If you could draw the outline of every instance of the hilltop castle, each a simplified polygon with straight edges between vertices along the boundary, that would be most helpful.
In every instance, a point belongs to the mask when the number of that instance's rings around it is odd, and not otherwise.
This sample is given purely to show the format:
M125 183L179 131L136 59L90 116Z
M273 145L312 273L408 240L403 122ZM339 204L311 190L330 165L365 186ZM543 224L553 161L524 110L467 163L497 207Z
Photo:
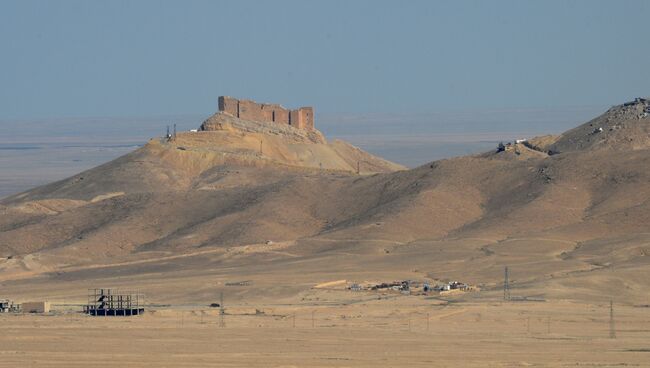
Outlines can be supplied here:
M294 110L287 109L278 104L270 104L260 103L250 100L241 100L227 96L220 96L218 99L218 111L241 119L262 122L274 122L289 125L299 129L310 130L314 130L314 116L312 107L304 107Z

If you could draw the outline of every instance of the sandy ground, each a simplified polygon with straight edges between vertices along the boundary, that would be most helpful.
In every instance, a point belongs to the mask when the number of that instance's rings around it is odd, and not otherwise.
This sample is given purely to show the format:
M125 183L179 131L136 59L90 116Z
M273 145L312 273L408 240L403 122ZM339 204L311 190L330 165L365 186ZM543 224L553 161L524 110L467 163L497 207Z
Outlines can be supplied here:
M20 302L49 299L55 306L51 315L0 315L0 367L77 367L108 363L121 367L487 367L535 366L540 367L577 367L650 366L650 314L645 257L606 268L586 268L579 254L565 260L555 254L572 249L574 244L537 240L536 257L520 257L516 251L521 240L489 245L491 252L485 252L487 241L421 242L407 246L382 243L380 249L365 243L326 242L258 244L225 249L215 248L181 254L146 252L110 265L94 265L65 268L61 271L0 278L0 295ZM147 314L137 317L91 317L80 314L89 287L110 287L140 290L147 294ZM344 288L352 282L363 283L411 279L432 282L436 278L462 281L479 286L482 290L442 297L434 293L426 295L404 295L398 292L351 291ZM509 263L512 296L538 298L546 301L502 301L503 268L492 254L501 255ZM222 326L218 309L206 307L219 300L223 292L226 308ZM610 338L609 299L614 299L615 338Z
M71 306L57 306L58 311L50 315L0 315L0 367L83 367L101 365L125 367L349 367L435 367L537 366L568 367L650 366L650 308L615 305L615 338L610 338L609 305L581 304L562 301L461 303L442 305L439 301L413 297L369 301L354 305L298 307L278 305L262 305L255 308L235 306L227 308L222 327L218 311L210 308L184 307L150 310L141 317L89 317L73 311Z

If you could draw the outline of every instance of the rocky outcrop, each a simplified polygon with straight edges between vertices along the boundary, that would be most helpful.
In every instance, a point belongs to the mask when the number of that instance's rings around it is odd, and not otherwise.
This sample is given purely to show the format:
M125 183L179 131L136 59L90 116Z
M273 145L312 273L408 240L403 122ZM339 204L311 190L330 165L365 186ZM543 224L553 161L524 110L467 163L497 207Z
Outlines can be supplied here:
M633 150L650 148L650 99L637 98L633 101L612 107L603 114L588 122L564 133L558 138L556 142L549 146L549 150L552 154L576 151L601 149L616 150Z
M239 131L253 133L260 133L279 136L300 142L326 143L324 136L320 131L314 129L306 130L295 128L289 125L279 124L271 122L263 122L241 119L224 112L217 112L201 124L200 131Z

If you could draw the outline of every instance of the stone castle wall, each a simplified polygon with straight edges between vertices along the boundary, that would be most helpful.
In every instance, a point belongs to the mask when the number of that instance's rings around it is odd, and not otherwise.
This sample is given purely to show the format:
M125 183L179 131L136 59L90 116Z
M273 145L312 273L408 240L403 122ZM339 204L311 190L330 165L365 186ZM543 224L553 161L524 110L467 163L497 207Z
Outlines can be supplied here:
M246 120L262 122L274 122L289 125L299 129L310 130L314 130L314 115L312 107L302 107L298 109L292 110L287 109L278 104L270 104L260 103L250 100L241 100L226 96L220 96L218 100L218 105L219 111Z

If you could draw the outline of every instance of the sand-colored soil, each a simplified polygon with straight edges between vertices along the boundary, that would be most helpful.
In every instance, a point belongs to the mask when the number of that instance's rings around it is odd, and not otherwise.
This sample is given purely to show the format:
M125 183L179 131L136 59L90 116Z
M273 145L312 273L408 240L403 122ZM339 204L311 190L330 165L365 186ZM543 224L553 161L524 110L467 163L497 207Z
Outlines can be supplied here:
M430 367L570 367L650 366L650 321L648 308L615 306L615 339L609 337L609 305L556 302L534 303L475 303L443 305L417 298L406 301L381 300L341 306L294 307L274 305L256 305L261 314L251 313L252 307L227 309L223 322L215 309L191 307L155 310L140 317L89 317L74 313L66 313L53 316L0 316L3 331L0 335L0 367L86 367L100 364L127 367Z

